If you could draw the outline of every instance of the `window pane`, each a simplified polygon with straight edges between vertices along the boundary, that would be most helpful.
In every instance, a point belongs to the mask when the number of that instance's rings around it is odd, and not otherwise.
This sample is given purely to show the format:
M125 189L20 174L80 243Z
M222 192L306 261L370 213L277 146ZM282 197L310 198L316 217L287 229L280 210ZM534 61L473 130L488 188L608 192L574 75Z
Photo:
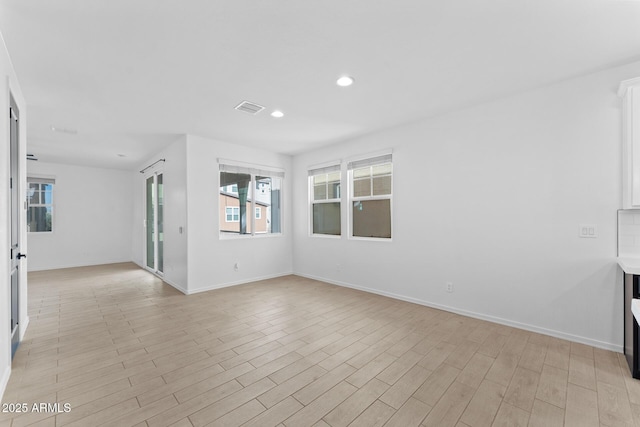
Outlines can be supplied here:
M353 217L353 236L360 237L391 238L391 220L390 199L382 200L369 200L353 202L352 219Z
M370 177L371 168L369 167L364 167L366 168L355 169L353 172L353 177L356 178Z
M35 190L31 187L30 187L28 195L28 203L31 204L41 204L40 199L41 201L40 194L41 194L39 191Z
M251 214L247 215L246 207L251 205L250 200L251 196L250 191L251 175L243 173L225 172L220 172L219 202L220 206L220 231L225 233L246 234L251 234ZM226 209L229 206L230 210Z
M340 186L340 181L336 182L329 183L329 187L328 192L329 190L329 196L327 196L331 199L340 199L340 193L341 195Z
M157 244L157 251L156 268L158 272L163 272L164 268L164 208L164 195L163 174L157 174L157 204L156 208L157 212L157 235L158 239Z
M328 183L328 198L333 199L340 199L340 180L341 176L340 172L335 172L327 175L327 179Z
M314 185L314 200L325 200L327 197L326 185L327 184L323 183L319 185Z
M154 188L155 190L154 181L154 177L150 176L145 180L146 191L145 195L146 223L146 266L153 269L155 262L155 249L154 245L155 239L155 230L154 207L155 201Z
M256 227L256 234L265 233L281 233L281 191L282 179L277 177L256 176L256 194L255 203L261 207L264 212L260 219L255 219Z
M312 229L314 234L341 235L340 202L334 202L332 203L319 203L313 205L313 225Z
M327 174L323 174L319 175L315 175L313 178L313 181L314 185L325 184L327 181Z
M30 232L52 232L53 190L54 185L50 183L29 182L27 193L27 230Z
M388 176L376 177L373 178L373 195L384 195L391 194L391 175L386 175Z
M30 206L27 211L27 228L29 232L48 232L52 231L52 207L39 207Z
M372 174L375 176L380 175L391 174L392 170L392 165L389 163L386 164L373 166L372 169Z
M327 175L327 182L331 183L334 182L339 182L341 177L341 173L339 172L334 172Z
M371 195L371 181L370 177L365 179L358 179L353 181L354 191L354 197L365 197Z

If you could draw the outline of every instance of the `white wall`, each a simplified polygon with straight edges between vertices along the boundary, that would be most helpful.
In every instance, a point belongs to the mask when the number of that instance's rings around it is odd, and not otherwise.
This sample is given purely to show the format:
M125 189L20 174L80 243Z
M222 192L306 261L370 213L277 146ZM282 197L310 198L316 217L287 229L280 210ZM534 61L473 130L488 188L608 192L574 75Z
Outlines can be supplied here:
M289 177L291 170L291 157L191 135L182 137L166 149L141 164L141 169L160 159L166 159L156 167L164 172L163 180L165 193L164 216L164 280L187 294L288 274L293 271L292 260L291 181ZM285 169L285 179L283 199L283 232L281 236L261 237L241 237L233 239L220 239L218 228L218 185L219 179L218 158L269 166ZM144 176L136 173L134 179L135 196L133 246L133 261L142 266L144 250ZM233 270L235 263L241 264L238 271ZM178 233L181 226L184 233Z
M132 227L131 218L133 195L131 184L132 172L120 170L49 163L31 161L27 163L28 176L55 176L53 218L53 233L28 233L29 253L29 271L43 270L120 262L131 261L131 239Z
M10 306L11 302L10 273L10 228L9 217L10 197L9 188L10 166L9 116L10 94L12 94L20 112L19 133L20 173L19 192L23 203L25 198L26 166L26 125L27 117L26 104L21 91L3 39L0 34L0 118L0 174L0 261L0 329L0 399L3 394L11 372ZM26 268L27 260L23 259L20 266L20 303L19 332L22 339L28 325L27 304L27 281ZM20 236L22 253L28 251L26 234L22 228ZM25 222L25 211L21 212L21 224Z
M616 91L619 81L640 75L640 63L575 79L466 110L404 126L294 157L294 273L368 290L606 348L621 351L623 339L622 278L616 264L616 211L621 205L621 110ZM393 147L394 173L394 233L392 243L308 237L307 166L390 147ZM578 238L579 224L597 224L599 235L597 239ZM454 293L445 293L445 282L454 283Z
M187 167L189 239L188 243L189 283L188 289L190 293L287 274L293 271L292 263L291 166L291 157L246 147L189 135L187 141ZM283 231L281 236L260 237L241 237L234 239L221 240L218 235L218 158L245 162L281 168L285 170L285 176L283 194ZM233 267L237 261L241 266L236 272Z
M145 179L156 171L163 173L164 198L164 280L168 283L186 293L188 280L187 261L187 199L186 180L187 176L186 167L186 136L181 136L172 144L164 150L141 164L139 169L132 175L132 188L134 189L133 232L133 249L132 260L143 268L145 264L145 231L144 227L145 197ZM166 160L147 170L141 175L139 171L161 159Z

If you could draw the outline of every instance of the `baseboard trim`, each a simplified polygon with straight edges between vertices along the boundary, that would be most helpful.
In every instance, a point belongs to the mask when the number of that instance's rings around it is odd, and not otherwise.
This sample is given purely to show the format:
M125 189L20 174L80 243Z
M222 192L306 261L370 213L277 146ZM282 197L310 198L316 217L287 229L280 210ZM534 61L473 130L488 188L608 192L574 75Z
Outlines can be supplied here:
M171 286L180 292L186 295L188 295L188 293L186 289L185 289L180 285L169 280L164 276L159 275L148 269L144 266L136 261L132 261L129 262L131 262L138 266L140 268L157 277L163 281L165 283Z
M192 290L190 290L185 294L190 295L200 293L223 288L241 285L258 281L270 279L292 275L296 273L290 272L286 272L284 273L279 273L271 275L249 278L238 281L219 284Z
M30 269L27 263L27 272L35 272L51 270L57 270L71 268L89 267L96 266L115 264L126 263L133 262L129 259L122 260L111 260L105 261L84 263L64 265L51 266L33 269Z
M24 320L23 325L24 326L20 328L20 341L23 341L25 335L30 322L30 318L28 315Z
M3 401L3 396L11 374L11 366L6 366L3 373L1 378L0 379L0 401Z
M470 311L415 298L361 286L307 274L299 273L293 273L299 276L365 292L371 293L391 298L446 311L473 318L529 331L595 347L620 353L623 353L623 346L588 338L559 331L519 322L494 316Z
M188 295L188 291L181 286L163 277L159 276L156 276L159 278L165 283L171 286L180 292L186 295Z

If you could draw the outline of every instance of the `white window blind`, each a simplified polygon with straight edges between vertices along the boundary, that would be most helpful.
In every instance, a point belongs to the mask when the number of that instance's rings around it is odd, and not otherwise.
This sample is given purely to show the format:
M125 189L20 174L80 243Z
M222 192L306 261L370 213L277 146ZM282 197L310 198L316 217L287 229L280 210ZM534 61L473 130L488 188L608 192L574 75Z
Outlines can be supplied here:
M36 183L51 184L55 184L55 179L51 178L43 178L31 177L27 177L27 182L30 183Z
M312 176L331 173L333 172L337 172L341 170L341 168L340 164L337 164L329 166L323 167L310 169L308 172L308 176Z
M352 161L348 163L348 170L358 169L369 166L373 166L392 162L392 154L388 154L369 158L360 160Z
M258 176L270 176L275 177L284 178L285 174L283 170L278 169L274 168L262 168L259 166L255 166L232 164L222 163L222 161L219 165L219 170L222 172L238 173L251 174Z

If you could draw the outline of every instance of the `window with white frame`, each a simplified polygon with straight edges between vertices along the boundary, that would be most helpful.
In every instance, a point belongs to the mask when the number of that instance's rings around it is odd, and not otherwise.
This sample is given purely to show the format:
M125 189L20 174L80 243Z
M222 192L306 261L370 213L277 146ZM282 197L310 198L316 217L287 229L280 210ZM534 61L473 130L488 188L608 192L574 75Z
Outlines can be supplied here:
M53 232L53 191L55 179L35 178L30 177L26 179L28 183L27 198L27 232Z
M341 235L341 168L339 164L326 167L312 169L308 171L309 180L310 202L310 230L312 235L332 235L337 236Z
M390 239L392 235L392 154L387 154L350 162L347 167L349 176L350 188L350 203L351 237Z
M281 233L281 206L284 172L280 170L239 165L235 162L220 161L219 201L221 214L219 224L220 235L252 235L277 234Z
M239 207L226 207L225 217L225 221L228 222L239 222Z

